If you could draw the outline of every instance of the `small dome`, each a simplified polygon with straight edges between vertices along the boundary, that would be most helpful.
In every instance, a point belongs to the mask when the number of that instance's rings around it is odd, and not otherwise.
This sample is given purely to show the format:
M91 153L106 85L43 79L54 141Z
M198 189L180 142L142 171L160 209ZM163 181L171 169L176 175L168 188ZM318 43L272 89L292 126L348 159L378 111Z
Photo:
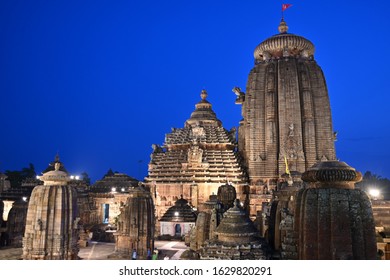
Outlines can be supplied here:
M254 52L254 58L257 60L264 60L273 57L277 58L289 56L293 56L300 55L304 57L309 57L314 55L315 48L312 42L305 38L294 34L287 33L288 27L282 18L279 28L280 33L271 37L267 39L257 46Z
M160 221L167 222L195 222L197 217L196 213L193 209L188 203L188 201L181 196L181 198L176 201L174 206L170 207L160 220Z
M236 243L235 242L241 243L250 242L257 240L260 236L258 231L246 212L241 208L239 206L239 201L237 198L234 203L234 206L225 212L224 217L215 232L218 236L218 240L226 242Z

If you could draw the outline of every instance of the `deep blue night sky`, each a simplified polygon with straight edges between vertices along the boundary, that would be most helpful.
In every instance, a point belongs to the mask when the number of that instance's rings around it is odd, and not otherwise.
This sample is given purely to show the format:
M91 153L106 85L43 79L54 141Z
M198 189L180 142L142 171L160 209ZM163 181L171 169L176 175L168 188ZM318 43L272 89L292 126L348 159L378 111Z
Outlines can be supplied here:
M227 130L237 125L241 117L240 106L234 104L235 96L231 88L239 85L244 91L248 74L253 65L253 50L261 42L277 32L283 1L270 1L251 0L238 1L115 0L52 1L2 0L0 4L0 88L1 98L0 171L20 169L33 162L38 173L44 170L58 152L67 169L74 175L86 171L94 181L101 178L109 168L140 179L147 175L147 166L153 143L161 145L172 127L183 127L200 98L200 91L205 88L215 111ZM290 28L289 32L303 36L312 41L316 47L315 59L325 72L330 98L334 128L338 133L336 148L337 157L362 172L369 170L384 177L390 177L390 120L388 107L390 103L388 80L390 57L388 53L389 41L389 21L387 1L307 1L289 2L294 5L285 12L285 19Z

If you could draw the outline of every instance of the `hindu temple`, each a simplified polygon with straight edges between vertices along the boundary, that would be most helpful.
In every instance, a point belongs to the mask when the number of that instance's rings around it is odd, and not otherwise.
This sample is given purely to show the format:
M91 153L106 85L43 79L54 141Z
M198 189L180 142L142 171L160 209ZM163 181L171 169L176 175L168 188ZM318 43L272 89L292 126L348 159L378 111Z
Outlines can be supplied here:
M88 247L88 241L115 243L115 253L108 257L112 259L130 259L135 252L137 259L148 259L155 248L155 242L161 237L183 241L188 248L182 259L229 260L256 259L330 259L377 259L379 247L383 258L390 259L389 216L389 201L373 200L354 185L361 179L361 174L346 163L336 160L335 147L336 134L333 129L329 97L324 74L314 58L315 50L314 44L306 38L288 32L287 23L282 19L276 34L261 42L254 50L254 65L249 74L245 91L238 87L232 88L236 96L235 103L241 105L242 120L237 120L238 128L226 129L214 111L206 90L201 91L200 100L182 127L170 129L162 144L152 144L147 176L141 184L131 176L110 170L102 179L92 184L70 177L58 155L39 178L28 178L17 188L10 186L5 175L0 174L1 246L11 243L23 247L23 259L77 259L80 246Z

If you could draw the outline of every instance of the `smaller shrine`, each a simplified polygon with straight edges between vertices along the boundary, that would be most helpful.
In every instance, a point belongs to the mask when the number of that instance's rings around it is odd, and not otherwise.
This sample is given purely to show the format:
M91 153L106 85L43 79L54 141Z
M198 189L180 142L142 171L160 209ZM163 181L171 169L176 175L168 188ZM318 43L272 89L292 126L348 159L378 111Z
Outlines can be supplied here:
M22 258L25 260L73 260L78 259L78 254L79 248L77 243L79 238L78 222L79 222L77 207L77 193L74 187L68 185L70 177L63 167L61 168L62 163L56 162L54 165L54 169L43 173L39 179L43 181L44 185L38 185L33 189L28 206L26 224L23 242L23 253Z
M143 187L141 182L138 187L129 190L129 195L127 199L126 204L121 207L121 212L118 218L118 230L114 234L116 241L115 253L108 258L113 259L130 259L130 257L137 259L148 259L151 255L154 249L154 229L155 225L154 212L155 211L153 201L150 192Z
M202 248L198 252L201 259L226 260L243 260L248 259L252 260L267 259L269 252L268 246L264 239L260 237L260 233L259 232L249 217L248 213L241 207L238 199L236 199L232 208L226 211L221 222L215 231L215 237L206 241Z
M176 201L174 206L170 207L160 220L160 233L162 237L166 235L178 238L180 238L188 233L195 224L197 218L197 214L193 207L189 205L188 201L182 197Z

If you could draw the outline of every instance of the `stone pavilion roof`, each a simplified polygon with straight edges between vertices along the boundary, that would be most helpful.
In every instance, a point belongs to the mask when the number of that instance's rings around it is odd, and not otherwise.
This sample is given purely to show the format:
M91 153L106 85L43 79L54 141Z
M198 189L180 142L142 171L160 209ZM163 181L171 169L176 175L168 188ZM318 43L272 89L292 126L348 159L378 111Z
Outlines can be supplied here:
M113 187L114 188L115 188L117 192L126 192L130 189L135 187L138 186L139 181L138 180L123 173L120 173L116 172L109 175L104 176L101 180L96 181L91 187L91 191L96 192L111 192Z
M160 221L165 222L188 222L195 223L196 221L197 215L193 208L188 204L188 201L181 196L181 198L176 201L174 206L170 207L163 216L160 220Z
M239 201L237 198L234 203L234 206L225 212L224 217L215 232L218 236L218 240L230 243L241 242L250 242L255 240L259 238L259 232L249 217L249 215L239 205Z

